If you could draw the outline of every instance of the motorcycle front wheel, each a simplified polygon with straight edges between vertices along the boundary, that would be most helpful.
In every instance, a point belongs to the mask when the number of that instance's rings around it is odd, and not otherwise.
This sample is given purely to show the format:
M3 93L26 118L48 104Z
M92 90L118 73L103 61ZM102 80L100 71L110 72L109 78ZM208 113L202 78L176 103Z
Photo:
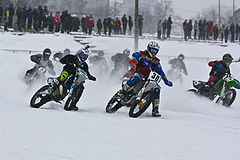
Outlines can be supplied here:
M106 107L106 112L109 113L113 113L117 111L118 110L123 106L120 102L121 101L119 96L118 95L118 91L111 99L108 103Z
M221 104L224 106L229 107L231 106L234 101L236 97L236 91L233 89L229 89L229 90L225 92L225 94L223 98L221 97L218 98L216 102L216 103Z
M30 106L34 108L39 108L43 105L52 100L48 91L48 90L50 86L49 85L45 85L47 86L44 86L37 91L33 96L30 101Z
M152 100L150 92L145 92L147 93L144 93L141 100L139 101L135 101L131 107L129 111L129 116L133 118L136 118L143 114L149 106L151 104Z

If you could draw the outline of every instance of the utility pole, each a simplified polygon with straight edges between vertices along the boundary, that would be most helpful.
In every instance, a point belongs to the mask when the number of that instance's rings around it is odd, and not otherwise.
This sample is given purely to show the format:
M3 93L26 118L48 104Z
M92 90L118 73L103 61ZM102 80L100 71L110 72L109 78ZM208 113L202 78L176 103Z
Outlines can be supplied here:
M233 0L233 23L235 26L235 0Z
M219 1L219 28L218 26L219 30L219 40L221 40L221 9L220 0Z
M139 25L138 21L139 17L138 11L139 7L139 0L135 0L135 21L134 36L134 50L137 51L138 51L138 44L139 30Z

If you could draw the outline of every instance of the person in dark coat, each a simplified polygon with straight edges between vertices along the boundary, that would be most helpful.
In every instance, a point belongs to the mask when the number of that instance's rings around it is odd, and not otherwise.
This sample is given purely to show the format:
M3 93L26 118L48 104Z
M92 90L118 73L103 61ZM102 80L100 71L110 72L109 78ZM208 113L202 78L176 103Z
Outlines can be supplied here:
M0 5L0 23L1 23L3 19L2 15L3 17L3 8L1 4Z
M15 12L13 5L14 4L10 4L9 11L9 26L7 27L12 28L13 17ZM1 21L1 20L0 19L0 21Z
M170 38L171 30L171 26L173 22L172 21L170 16L167 21L167 38Z
M166 22L167 23L165 18L162 24L162 38L165 39L166 39L166 35L165 37L166 34L167 26Z
M131 16L129 16L128 22L129 30L129 34L132 34L133 21Z
M184 38L187 42L188 29L188 24L186 19L183 24Z
M158 25L157 30L158 34L157 38L160 39L161 39L162 27L162 23L160 19L158 22Z
M73 31L76 32L79 30L80 22L80 21L77 15L74 15L73 18Z
M105 17L103 23L104 31L105 37L107 35L108 23L107 17L106 19Z
M228 39L229 32L229 28L227 26L224 31L225 43L227 43Z
M31 30L32 29L32 25L33 13L31 6L30 5L27 11L27 22L28 30Z
M201 19L198 24L199 31L198 40L204 39L203 38L203 28L204 30L203 24Z
M236 36L235 40L238 40L240 31L240 26L237 22L236 25L236 34L235 38Z
M37 9L33 9L33 28L37 33L39 31L38 18L39 17Z
M48 31L49 29L49 32L53 33L54 27L54 18L52 12L50 12L50 14L48 18L49 26Z
M188 34L188 38L191 39L193 38L191 38L192 28L193 30L192 20L189 20L188 25L187 23L188 28L187 26Z
M97 24L98 34L101 35L102 30L102 26L103 26L100 18L97 22Z
M142 36L143 23L143 19L145 19L141 16L143 15L139 15L139 20L138 18L139 24L139 36Z
M214 29L214 40L216 41L219 34L218 28L217 24L215 24Z
M108 36L111 36L112 30L114 26L114 20L112 18L108 18L108 30L109 28Z
M230 27L231 38L231 42L234 42L235 28L234 24L232 23Z
M87 20L85 15L83 15L82 19L81 17L81 22L82 32L87 33L87 28L86 23L87 25Z

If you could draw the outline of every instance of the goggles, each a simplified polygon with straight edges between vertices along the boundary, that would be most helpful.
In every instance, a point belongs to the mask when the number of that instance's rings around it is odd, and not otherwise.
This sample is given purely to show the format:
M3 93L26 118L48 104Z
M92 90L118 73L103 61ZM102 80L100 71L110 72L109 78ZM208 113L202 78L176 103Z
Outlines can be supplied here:
M156 55L158 52L158 50L153 48L152 49L151 47L150 52Z

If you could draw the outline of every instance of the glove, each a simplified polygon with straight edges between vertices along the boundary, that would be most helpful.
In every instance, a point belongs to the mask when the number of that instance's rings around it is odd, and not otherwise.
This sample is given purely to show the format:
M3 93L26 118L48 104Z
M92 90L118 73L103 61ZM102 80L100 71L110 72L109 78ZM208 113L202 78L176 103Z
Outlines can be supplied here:
M167 80L167 78L163 78L165 84L171 87L172 86L173 86L172 82Z
M227 72L227 68L226 70L222 64L217 64L216 62L213 66L213 69L217 72L221 74L223 74Z
M95 77L90 75L89 78L89 80L96 81L96 78Z

